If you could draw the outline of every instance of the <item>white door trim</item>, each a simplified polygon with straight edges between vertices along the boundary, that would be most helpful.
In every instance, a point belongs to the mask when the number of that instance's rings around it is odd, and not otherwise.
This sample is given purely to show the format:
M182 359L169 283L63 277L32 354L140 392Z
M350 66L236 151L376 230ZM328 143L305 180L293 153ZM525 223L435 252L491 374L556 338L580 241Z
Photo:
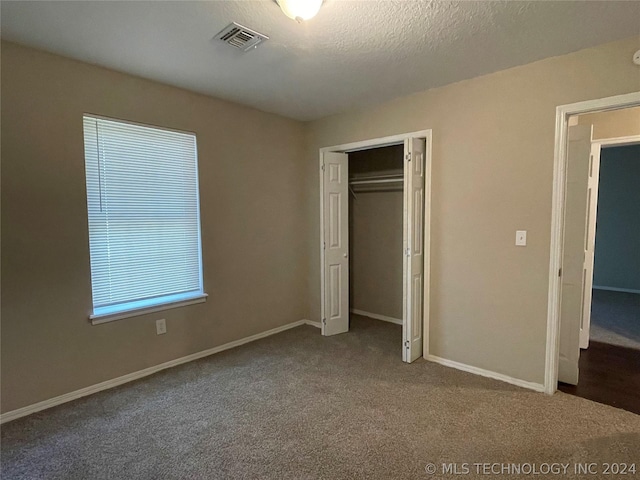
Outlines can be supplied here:
M322 169L324 152L331 152L348 153L366 149L402 144L410 138L424 138L426 142L425 163L425 197L424 220L424 269L423 338L423 357L427 359L428 351L429 314L430 270L430 231L431 197L432 129L424 130L377 138L324 147L319 149L320 204L320 235L319 244L320 250L321 292L320 300L321 306L321 319L325 319L325 275L324 266L325 262L323 245L324 239L324 178Z
M320 148L320 155L325 152L330 151L332 152L347 153L373 148L378 148L387 146L403 144L408 138L425 138L429 140L431 139L432 131L431 129L427 130L424 130L389 136L376 138L360 141L352 142L344 144L324 147Z
M560 290L559 271L562 264L562 233L564 225L564 203L567 148L568 118L572 115L627 108L640 105L640 92L633 92L628 94L558 106L556 112L552 206L549 281L545 373L545 393L552 394L557 390L559 349L560 305Z
M598 145L602 148L617 146L640 144L640 135L633 135L631 136L617 137L605 139L601 139L593 140L592 143Z

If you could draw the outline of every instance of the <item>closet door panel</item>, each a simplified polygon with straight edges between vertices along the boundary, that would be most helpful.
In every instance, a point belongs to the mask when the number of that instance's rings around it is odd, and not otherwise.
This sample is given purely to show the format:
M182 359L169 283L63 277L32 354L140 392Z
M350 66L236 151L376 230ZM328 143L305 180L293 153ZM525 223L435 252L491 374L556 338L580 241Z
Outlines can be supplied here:
M405 170L405 249L406 255L405 262L405 287L403 325L404 342L403 359L407 362L412 362L423 355L423 316L424 304L423 300L424 288L424 241L425 175L425 152L426 148L424 139L411 138L406 142L406 154L407 164Z
M323 217L324 231L323 247L324 251L324 316L322 324L322 335L332 335L347 332L349 327L349 263L348 254L349 250L348 225L348 155L339 153L329 152L323 155L324 166L323 175L324 219Z

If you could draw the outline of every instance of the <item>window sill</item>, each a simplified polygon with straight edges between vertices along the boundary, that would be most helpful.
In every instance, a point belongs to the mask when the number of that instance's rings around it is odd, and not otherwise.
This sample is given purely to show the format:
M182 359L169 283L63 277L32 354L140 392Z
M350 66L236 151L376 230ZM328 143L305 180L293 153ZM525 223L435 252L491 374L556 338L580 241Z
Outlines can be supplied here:
M206 302L208 295L206 294L199 294L199 295L186 299L154 306L145 307L112 314L96 315L91 315L90 318L92 325L96 325L106 323L123 319L171 309Z

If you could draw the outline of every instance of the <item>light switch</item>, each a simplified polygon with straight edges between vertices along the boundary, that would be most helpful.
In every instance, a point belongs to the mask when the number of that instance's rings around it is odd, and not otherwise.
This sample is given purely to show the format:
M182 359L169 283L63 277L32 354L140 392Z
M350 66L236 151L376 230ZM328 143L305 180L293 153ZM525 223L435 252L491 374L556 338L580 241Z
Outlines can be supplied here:
M515 245L518 246L526 246L526 243L527 231L516 231L516 238Z

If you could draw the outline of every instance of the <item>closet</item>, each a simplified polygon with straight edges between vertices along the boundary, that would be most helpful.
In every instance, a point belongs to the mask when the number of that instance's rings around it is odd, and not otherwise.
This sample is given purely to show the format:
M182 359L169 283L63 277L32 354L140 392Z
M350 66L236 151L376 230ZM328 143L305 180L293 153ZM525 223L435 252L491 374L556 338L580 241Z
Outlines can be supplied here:
M349 189L349 301L351 313L402 325L403 304L403 229L404 145L394 145L348 153Z
M349 332L350 312L402 324L402 360L410 363L423 355L423 328L428 322L424 302L429 298L424 294L429 291L428 242L430 179L430 131L423 131L324 148L320 149L320 263L321 335L329 336Z

